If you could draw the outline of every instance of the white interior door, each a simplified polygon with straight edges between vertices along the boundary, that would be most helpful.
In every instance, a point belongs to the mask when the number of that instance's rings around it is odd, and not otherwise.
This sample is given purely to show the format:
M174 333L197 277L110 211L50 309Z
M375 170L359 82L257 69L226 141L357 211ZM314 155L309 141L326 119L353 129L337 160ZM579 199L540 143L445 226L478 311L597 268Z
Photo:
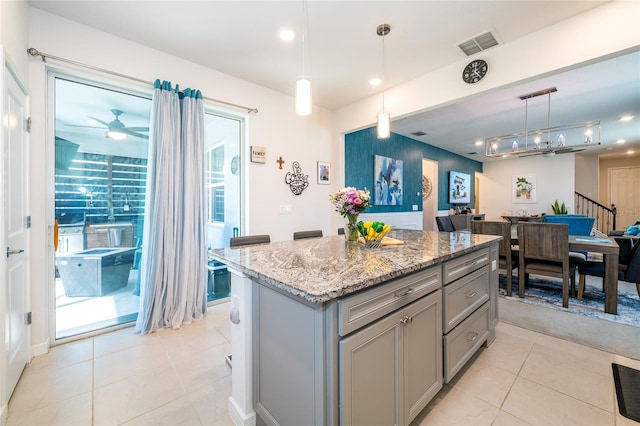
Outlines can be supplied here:
M6 247L2 247L5 264L3 281L7 284L2 289L2 298L4 302L1 306L4 324L3 333L4 349L2 353L2 402L7 403L29 358L29 343L27 321L27 314L29 306L29 252L28 248L29 234L27 225L28 207L28 140L26 128L26 122L28 115L27 95L9 68L5 65L3 79L5 83L3 94L3 134L2 153L4 174L3 189L4 216L2 222L2 232L5 237Z
M639 218L640 208L640 167L631 167L627 168L617 168L609 170L610 193L610 203L615 204L617 209L616 228L620 230L625 228L634 223Z

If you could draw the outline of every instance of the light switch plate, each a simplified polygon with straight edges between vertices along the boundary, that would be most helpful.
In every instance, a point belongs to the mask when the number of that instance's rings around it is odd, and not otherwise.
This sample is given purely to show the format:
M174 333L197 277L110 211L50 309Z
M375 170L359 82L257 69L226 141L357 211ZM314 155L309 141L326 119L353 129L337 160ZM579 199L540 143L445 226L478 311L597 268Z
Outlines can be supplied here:
M279 210L280 210L280 214L291 214L292 212L292 205L284 204L286 205L280 205Z

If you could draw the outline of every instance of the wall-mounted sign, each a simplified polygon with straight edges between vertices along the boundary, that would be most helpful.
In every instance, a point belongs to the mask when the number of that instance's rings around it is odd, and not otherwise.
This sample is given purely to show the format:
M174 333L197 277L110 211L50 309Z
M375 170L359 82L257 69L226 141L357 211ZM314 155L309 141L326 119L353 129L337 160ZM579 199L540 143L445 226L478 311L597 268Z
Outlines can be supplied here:
M309 185L308 179L308 175L304 174L298 162L294 161L292 165L293 172L287 172L285 179L285 183L289 185L291 190L294 195L300 195Z
M258 163L266 163L266 147L251 146L251 162Z

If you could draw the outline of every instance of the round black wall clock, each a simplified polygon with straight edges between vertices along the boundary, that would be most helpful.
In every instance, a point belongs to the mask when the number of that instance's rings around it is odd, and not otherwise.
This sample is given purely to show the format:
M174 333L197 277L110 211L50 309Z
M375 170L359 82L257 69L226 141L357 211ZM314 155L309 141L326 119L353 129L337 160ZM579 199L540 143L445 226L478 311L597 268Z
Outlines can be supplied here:
M467 65L464 69L462 74L462 78L464 82L471 84L477 83L484 78L488 70L488 66L485 60L474 60Z

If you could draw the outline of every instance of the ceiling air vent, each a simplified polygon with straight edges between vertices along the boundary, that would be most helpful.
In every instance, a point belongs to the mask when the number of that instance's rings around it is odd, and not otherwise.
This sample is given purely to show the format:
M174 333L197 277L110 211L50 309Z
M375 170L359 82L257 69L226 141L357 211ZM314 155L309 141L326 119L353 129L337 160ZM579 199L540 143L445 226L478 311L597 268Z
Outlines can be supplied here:
M469 40L462 42L458 46L468 57L474 54L482 51L499 44L496 38L493 33L490 31L481 34Z
M423 136L427 135L427 133L423 131L418 131L410 133L415 136Z

